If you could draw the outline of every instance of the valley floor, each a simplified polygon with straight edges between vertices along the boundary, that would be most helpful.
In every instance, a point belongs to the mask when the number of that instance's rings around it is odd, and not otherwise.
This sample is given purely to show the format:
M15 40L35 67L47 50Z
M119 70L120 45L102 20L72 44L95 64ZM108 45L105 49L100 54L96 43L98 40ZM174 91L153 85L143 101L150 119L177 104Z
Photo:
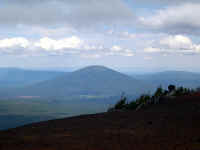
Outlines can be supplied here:
M136 112L134 111L114 112L91 115L87 115L69 118L38 123L25 126L0 132L0 150L75 150L200 150L200 94L193 94L195 95L181 97L171 100L166 101L160 104L150 106Z

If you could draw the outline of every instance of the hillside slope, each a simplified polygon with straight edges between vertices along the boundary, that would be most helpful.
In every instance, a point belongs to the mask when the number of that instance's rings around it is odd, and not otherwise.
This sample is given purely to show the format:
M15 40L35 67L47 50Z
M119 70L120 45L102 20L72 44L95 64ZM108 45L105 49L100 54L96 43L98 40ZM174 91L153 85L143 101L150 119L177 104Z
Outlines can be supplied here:
M50 150L86 150L132 150L136 149L141 150L200 150L200 118L199 120L200 113L200 94L194 94L196 95L180 97L172 100L166 101L161 104L154 105L136 112L134 111L116 112L92 115L82 116L58 120L55 120L33 124L18 128L0 132L0 149L5 150Z

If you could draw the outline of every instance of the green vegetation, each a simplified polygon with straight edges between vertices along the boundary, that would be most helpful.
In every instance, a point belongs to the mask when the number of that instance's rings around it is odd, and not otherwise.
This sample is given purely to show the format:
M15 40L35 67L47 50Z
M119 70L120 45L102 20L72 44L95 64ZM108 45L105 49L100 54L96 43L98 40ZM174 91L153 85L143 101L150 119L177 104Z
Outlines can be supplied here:
M115 105L114 109L122 109L126 108L128 104L127 101L126 97L122 96L119 102Z
M125 110L137 110L144 106L154 104L160 103L160 101L164 98L171 98L179 96L188 95L193 93L197 91L199 89L195 90L187 88L181 87L175 88L177 87L173 85L169 85L168 88L168 90L164 90L161 86L157 88L157 89L153 95L146 94L142 95L138 98L136 100L128 101L126 97L123 95L119 101L114 105L115 106L111 108L110 107L108 111Z

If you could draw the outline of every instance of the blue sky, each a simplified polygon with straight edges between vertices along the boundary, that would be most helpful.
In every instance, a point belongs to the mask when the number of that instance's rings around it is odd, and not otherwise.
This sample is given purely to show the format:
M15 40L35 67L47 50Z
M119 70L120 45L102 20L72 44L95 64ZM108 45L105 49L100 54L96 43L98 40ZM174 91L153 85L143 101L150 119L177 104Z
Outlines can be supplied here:
M37 69L48 68L78 68L90 65L103 65L114 68L123 70L144 71L150 72L154 71L173 70L184 70L200 72L200 42L199 38L200 16L200 3L196 0L175 0L171 1L167 0L102 0L100 1L92 0L16 0L4 0L0 6L0 67L39 68Z

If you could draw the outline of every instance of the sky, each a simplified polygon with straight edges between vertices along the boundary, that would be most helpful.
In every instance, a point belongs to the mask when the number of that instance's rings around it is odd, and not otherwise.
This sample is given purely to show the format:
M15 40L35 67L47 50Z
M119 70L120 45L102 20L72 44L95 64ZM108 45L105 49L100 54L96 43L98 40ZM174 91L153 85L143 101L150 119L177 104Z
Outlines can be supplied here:
M61 68L79 68L91 65L103 65L108 67L121 69L125 71L147 71L145 72L168 70L180 70L200 72L200 41L199 37L200 33L200 4L199 0L118 0L13 0L2 0L0 6L0 67L41 68L52 68L56 69Z

